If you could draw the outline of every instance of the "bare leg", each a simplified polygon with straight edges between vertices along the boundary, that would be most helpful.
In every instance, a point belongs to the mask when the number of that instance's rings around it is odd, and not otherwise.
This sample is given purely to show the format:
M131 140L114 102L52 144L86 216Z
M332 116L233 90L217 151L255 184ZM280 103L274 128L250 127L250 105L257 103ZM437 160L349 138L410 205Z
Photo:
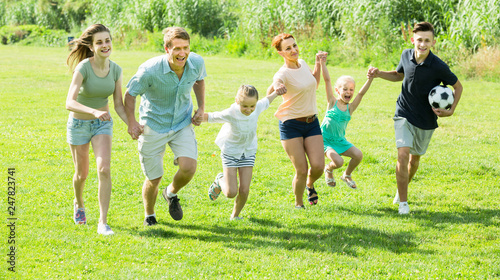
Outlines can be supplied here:
M342 155L352 158L351 159L344 173L346 174L345 180L349 181L353 181L354 180L350 177L346 177L351 175L355 168L359 165L362 160L363 156L362 152L357 148L354 146L350 148L345 152Z
M225 167L223 170L223 177L218 181L222 191L227 198L233 198L237 196L238 192L238 187L237 168L233 167Z
M242 168L238 168L239 177L240 181L239 191L234 203L234 206L233 211L231 217L232 218L238 217L241 211L246 203L247 200L249 195L249 189L251 182L252 177L253 167L240 167Z
M410 155L409 163L408 167L409 177L409 183L412 180L418 169L419 165L420 157L422 156L416 155Z
M323 139L322 135L316 135L304 139L304 148L308 158L310 166L310 168L308 171L307 187L313 189L314 187L314 183L320 178L323 173L324 165L325 167L324 161L323 150L324 152L323 145Z
M325 153L326 157L331 161L326 165L325 170L326 168L327 172L325 172L325 178L329 187L331 187L336 186L336 182L331 180L334 180L333 170L339 168L343 166L344 162L343 158L332 149L328 149Z
M172 183L168 186L167 191L176 194L186 185L190 182L194 175L196 171L197 166L197 162L195 159L184 157L178 157L179 168L173 178Z
M396 177L399 196L401 202L407 202L407 195L409 180L409 167L408 169L410 154L409 156L410 147L403 147L398 149L398 158L396 168Z
M162 177L161 177L151 180L145 179L142 190L143 201L144 205L145 215L151 215L155 213L154 209L157 197L158 191L158 187L161 181Z
M332 170L337 169L343 166L344 162L343 158L332 149L328 149L325 154L327 158L331 160L331 162L326 165L326 168L330 171L334 171Z
M112 187L111 175L110 166L111 155L112 137L106 134L101 134L93 137L91 141L94 152L97 167L99 184L98 189L98 197L100 209L100 214L99 223L107 224L107 216L110 203Z
M286 152L291 160L296 172L294 178L292 182L292 186L295 197L295 206L303 206L303 196L306 185L308 174L308 165L304 147L304 143L303 138L292 138L294 139L282 140L281 142Z
M75 199L75 204L77 204L77 208L84 208L83 191L85 186L85 182L88 175L89 167L89 150L90 144L89 143L82 145L70 145L70 148L72 155L75 168L75 172L73 176L73 184Z

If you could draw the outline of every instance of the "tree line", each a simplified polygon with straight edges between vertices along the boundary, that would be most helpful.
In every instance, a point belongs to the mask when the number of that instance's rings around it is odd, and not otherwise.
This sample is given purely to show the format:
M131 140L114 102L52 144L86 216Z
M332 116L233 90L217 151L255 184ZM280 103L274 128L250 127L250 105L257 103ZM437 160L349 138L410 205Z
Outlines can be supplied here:
M313 49L324 46L335 52L341 45L346 47L344 55L358 57L360 64L395 53L408 46L413 24L420 21L428 21L434 24L439 42L439 50L453 59L453 55L464 50L473 53L483 47L498 47L500 32L500 0L244 0L61 0L1 0L0 5L0 26L33 25L74 33L82 30L92 23L98 22L107 25L117 34L126 34L132 30L152 33L161 31L165 27L175 25L186 27L192 33L211 40L224 40L236 42L231 48L240 48L243 53L251 45L267 49L272 37L281 32L288 32L308 42Z

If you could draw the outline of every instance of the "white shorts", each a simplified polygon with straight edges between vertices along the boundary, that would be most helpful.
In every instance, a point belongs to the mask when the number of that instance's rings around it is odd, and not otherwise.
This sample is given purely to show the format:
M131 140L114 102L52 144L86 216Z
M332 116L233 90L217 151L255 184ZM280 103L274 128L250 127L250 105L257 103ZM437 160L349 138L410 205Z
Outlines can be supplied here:
M410 147L410 154L420 156L425 154L429 144L434 131L434 129L428 130L421 129L415 126L408 122L406 118L400 117L393 117L394 121L396 144L397 148L406 147Z
M163 159L167 144L169 145L174 155L174 165L178 165L177 160L180 157L185 157L197 160L197 143L192 125L189 125L182 129L176 132L172 131L167 133L159 133L151 129L149 126L145 125L143 134L139 136L138 143L138 147L141 166L145 176L149 180L153 180L163 176Z

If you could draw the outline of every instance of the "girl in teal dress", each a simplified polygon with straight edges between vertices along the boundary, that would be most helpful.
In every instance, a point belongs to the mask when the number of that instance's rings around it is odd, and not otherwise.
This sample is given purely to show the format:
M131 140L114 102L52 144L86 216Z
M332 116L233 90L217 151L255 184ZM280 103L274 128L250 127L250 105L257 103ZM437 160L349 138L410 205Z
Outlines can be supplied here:
M336 81L335 88L338 98L334 95L328 70L326 66L326 52L321 59L322 71L326 86L326 92L328 105L326 115L322 122L321 127L323 135L325 156L332 161L325 166L325 179L328 186L335 187L336 183L333 174L333 170L342 167L344 163L342 156L350 157L351 159L341 178L350 188L355 189L357 188L356 184L352 178L351 174L361 161L363 156L361 151L345 139L345 133L347 125L351 118L352 113L355 111L364 95L368 91L373 79L373 75L369 75L367 80L354 99L355 80L350 76L342 76Z

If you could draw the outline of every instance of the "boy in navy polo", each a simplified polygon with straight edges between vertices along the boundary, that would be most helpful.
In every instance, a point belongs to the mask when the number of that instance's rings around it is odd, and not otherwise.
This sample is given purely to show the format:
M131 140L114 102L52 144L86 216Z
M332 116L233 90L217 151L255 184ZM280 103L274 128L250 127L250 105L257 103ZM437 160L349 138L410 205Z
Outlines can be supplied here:
M375 67L370 68L368 74L393 82L403 81L401 92L397 100L394 121L396 141L398 152L398 158L396 167L397 191L394 204L399 203L399 214L409 214L409 208L407 200L408 185L418 169L420 158L426 151L433 133L438 126L436 117L447 117L453 115L462 93L463 88L456 75L451 72L448 65L431 52L431 48L435 45L436 41L434 37L434 27L429 22L421 22L415 24L411 41L415 48L403 51L399 64L395 71L381 71ZM452 107L448 110L432 108L428 101L428 95L431 89L441 83L453 86L455 98Z

